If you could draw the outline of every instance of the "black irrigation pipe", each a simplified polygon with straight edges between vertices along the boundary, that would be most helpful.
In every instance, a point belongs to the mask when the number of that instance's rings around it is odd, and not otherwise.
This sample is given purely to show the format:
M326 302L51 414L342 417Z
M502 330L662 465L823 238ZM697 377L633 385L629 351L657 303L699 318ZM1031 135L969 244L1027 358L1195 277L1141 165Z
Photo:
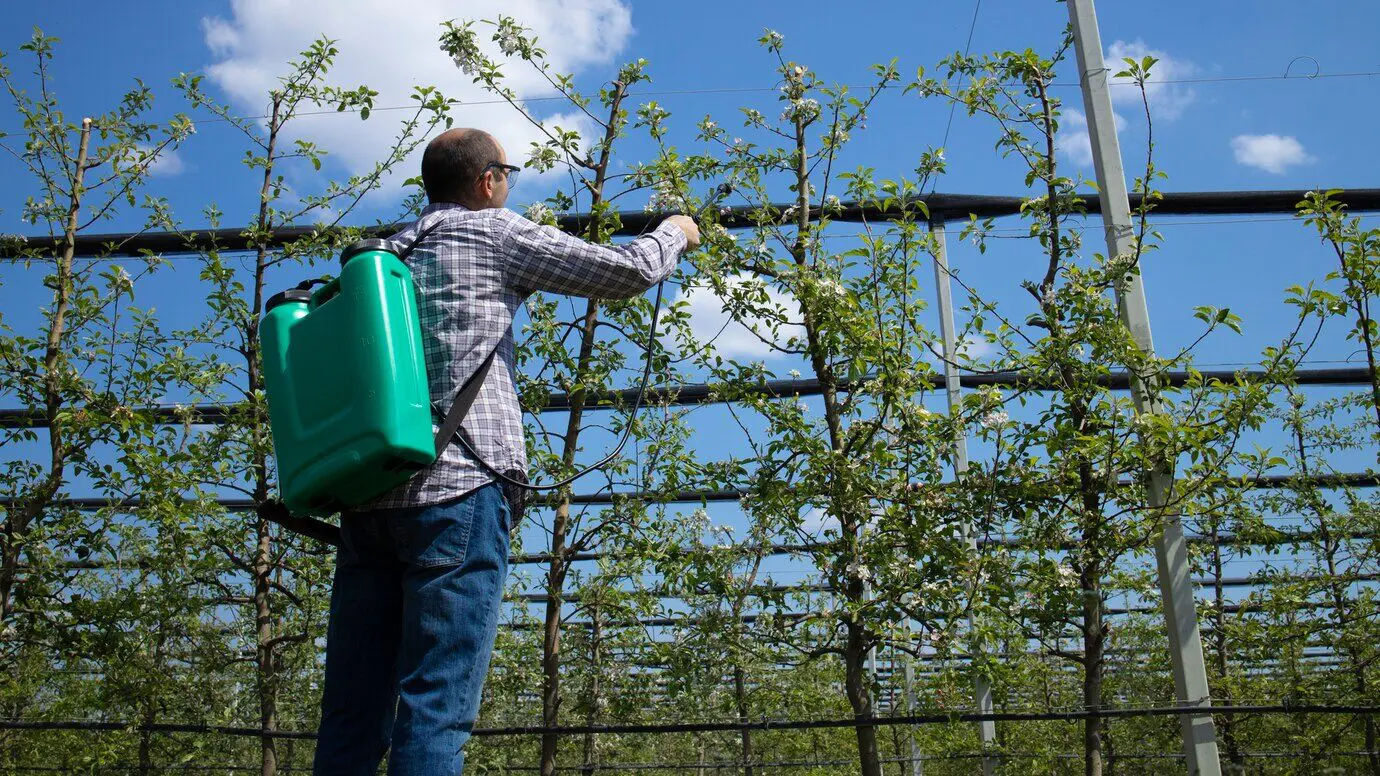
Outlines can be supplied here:
M739 769L812 768L857 764L857 758L845 759L815 760L751 761L745 765L741 760L676 763L603 763L588 765L556 766L555 772L640 771L689 771ZM960 752L943 754L922 754L915 757L891 757L878 759L880 763L944 762L993 758L1009 760L1082 760L1086 756L1081 753L981 752ZM1263 752L1239 751L1235 755L1247 759L1320 759L1369 757L1376 752L1358 750L1354 751L1306 752ZM261 766L220 765L216 766L161 765L152 767L159 771L204 772L260 772ZM1103 758L1108 764L1120 760L1184 760L1184 753L1105 753ZM10 766L16 772L70 773L70 768L54 766ZM102 771L132 772L149 770L149 766L116 764L96 766ZM498 764L503 772L538 772L539 766ZM277 772L311 772L310 768L278 767Z
M717 384L691 384L647 389L645 402L650 405L685 406L737 402L747 398L791 399L822 394L819 379L811 378L795 380L768 380L751 386L733 387ZM161 424L221 425L244 413L244 405L199 404L186 406L156 406L133 408L135 414ZM1297 385L1320 386L1371 385L1371 374L1367 367L1335 367L1295 370L1294 377ZM1023 372L1003 371L960 375L960 387L973 388L988 386L1023 386L1041 390L1057 390L1061 387L1052 381L1036 382ZM1175 371L1163 373L1160 379L1168 386L1179 387L1200 376L1203 380L1230 383L1240 380L1248 382L1263 380L1267 373L1257 370L1207 370L1199 372ZM2 408L0 412L0 428L45 429L50 424L41 408ZM629 407L637 400L638 388L589 394L586 410ZM1099 377L1097 383L1111 390L1130 390L1130 373L1118 372ZM539 412L556 412L569 410L569 398L567 393L553 393ZM838 386L838 391L847 392L858 383L843 381ZM928 376L937 386L943 376L928 372Z
M1319 532L1293 532L1265 538L1236 536L1228 534L1215 537L1200 535L1189 535L1184 538L1189 544L1217 546L1255 546L1296 545L1325 537ZM721 548L744 555L760 553L765 557L776 557L786 555L799 555L832 547L829 542L818 543L755 545L705 545L702 549L713 552ZM57 562L66 570L138 570L148 568L150 563L137 560L125 563L110 561L71 558ZM553 556L549 553L530 553L509 556L508 565L532 565L549 563ZM608 557L619 558L618 553L594 552L573 552L564 554L565 562L584 562L595 561ZM1013 539L979 539L979 549L996 546L1023 550L1029 543ZM1367 531L1349 531L1345 532L1329 532L1325 538L1332 540L1372 540L1377 535ZM675 547L668 553L674 557L687 554L690 550ZM1211 578L1201 578L1194 583L1206 586L1216 584ZM1075 549L1075 542L1051 548L1062 550ZM9 507L8 503L0 499L0 507ZM1226 586L1241 586L1234 583Z
M1291 474L1255 476L1241 479L1241 484L1251 488L1274 489L1294 487L1338 488L1343 487L1365 488L1380 486L1380 474L1364 472L1301 476ZM751 494L748 490L690 490L667 494L649 492L584 494L571 496L571 503L586 505L622 503L650 496L649 501L665 503L682 503L736 501ZM293 532L332 545L339 545L338 526L315 518L290 516L284 512L267 514L268 519ZM144 503L141 499L121 499L80 498L55 500L52 504L77 509L127 508L136 509ZM254 511L258 505L251 499L218 499L216 503L230 511ZM783 549L771 551L772 555L811 551L825 545L779 545ZM518 557L513 563L534 563L549 562L552 558L544 553ZM567 561L588 561L603 557L600 552L567 554ZM0 508L11 509L17 501L12 498L0 498ZM555 498L536 499L535 505L554 503ZM984 540L983 546L992 540Z
M76 257L92 256L196 253L213 247L221 252L240 252L263 247L276 248L322 233L315 227L292 226L272 229L266 240L254 239L247 230L237 228L191 231L181 233L161 232L78 235L75 246ZM1160 215L1293 214L1307 194L1307 190L1266 190L1262 191L1195 192L1166 192L1153 204L1153 213ZM1025 197L936 193L922 198L933 218L957 219L1017 216L1026 201ZM847 201L828 213L829 219L839 222L877 221L902 216L901 207L880 208ZM1347 189L1337 196L1353 213L1380 210L1380 189ZM620 227L614 235L635 236L643 233L651 224L664 218L664 214L641 211L619 212ZM756 226L761 206L738 206L721 210L719 222L730 229ZM20 246L29 251L51 252L57 249L61 240L48 236L16 237ZM571 233L584 232L589 218L587 214L572 214L558 217L559 228ZM387 236L404 227L405 223L364 226L363 236ZM790 220L781 216L793 203L768 204L766 221L788 224ZM1089 216L1100 213L1100 201L1095 197L1083 194L1083 204ZM1129 196L1131 208L1140 207L1141 196L1135 192ZM813 221L824 213L813 207L810 214ZM912 217L920 217L912 204L908 206ZM6 258L17 258L6 245Z
M852 728L861 725L877 727L982 722L1082 721L1088 719L1108 719L1217 714L1342 714L1371 716L1380 713L1380 706L1285 704L1243 704L1239 705L1085 709L1069 711L979 713L962 711L936 712L888 717L798 720L747 720L694 723L647 723L559 726L516 726L473 729L473 737L503 737L539 735L632 734L806 730ZM156 723L140 724L124 722L7 720L0 720L0 730L29 730L112 731L166 733L204 733L239 736L298 739L314 739L316 733L243 727Z
M1277 531L1271 536L1244 536L1225 534L1215 536L1191 534L1184 537L1189 544L1215 546L1257 546L1296 545L1319 539L1364 541L1376 538L1370 531L1329 532L1325 537L1321 533L1312 531L1294 532ZM832 547L828 542L756 545L705 545L699 548L674 547L669 550L669 556L678 557L694 551L729 551L744 555L760 553L765 557L777 557L787 555L801 555ZM68 499L55 502L54 507L90 510L119 507L134 510L141 509L144 505L137 499L121 501L102 499ZM149 564L138 561L123 564L110 561L71 558L59 562L63 568L72 570L145 569ZM513 554L508 559L509 565L536 565L550 563L554 557L548 552ZM563 557L567 563L596 561L606 558L620 558L618 553L597 551L564 552ZM1030 544L1015 538L979 538L978 548L999 547L1022 549ZM223 500L217 503L229 511L247 511L253 508L253 502L246 500ZM1055 550L1076 549L1076 543L1070 542L1044 548ZM0 509L12 509L15 499L0 499ZM1260 487L1280 487L1276 485L1264 485ZM1368 478L1372 475L1353 475Z
M1201 588L1221 587L1228 588L1268 586L1279 584L1337 581L1347 585L1380 580L1380 574L1305 575L1267 574L1257 574L1252 576L1213 578L1195 578L1190 581ZM827 584L796 584L792 585L762 585L740 592L750 596L760 596L778 594L822 593L833 594L839 592ZM681 600L699 595L709 595L704 592L679 593L674 591L653 589L644 591L630 590L616 591L628 595L651 594L660 599ZM510 602L546 603L552 598L548 593L527 592L512 594L504 599ZM561 594L560 601L567 603L582 603L585 597L577 592ZM1120 592L1119 588L1103 587L1110 591ZM1104 613L1111 613L1120 610L1104 609ZM1141 609L1132 609L1125 612L1141 612ZM1159 611L1158 606L1145 611Z
M741 760L674 763L605 763L557 766L556 772L639 771L681 771L738 769L813 768L857 764L857 758L820 760L751 761L745 764ZM923 754L913 757L891 757L878 759L880 763L943 762L993 758L1009 760L1082 760L1086 756L1081 753L1059 753L999 752L961 752L941 754ZM1353 751L1307 752L1270 752L1238 751L1235 755L1247 759L1317 759L1370 757L1376 752L1357 750ZM160 765L151 768L158 771L209 772L241 771L260 772L261 766L220 765L216 766ZM1121 753L1104 753L1103 761L1110 763L1120 760L1184 760L1185 754L1168 752L1153 753L1141 752ZM70 768L55 766L10 766L14 772L71 773ZM129 764L96 765L100 771L147 771L151 767ZM497 767L503 772L537 772L541 767L499 763ZM310 768L278 767L277 772L311 772Z
M642 628L679 627L689 625L699 625L706 621L722 621L721 617L713 615L688 615L605 621L600 624L604 629L621 628ZM794 622L812 618L824 618L818 612L793 612L739 615L736 621L749 626L766 616L775 622ZM1163 614L1163 608L1158 605L1123 607L1103 607L1102 616L1113 617L1143 614ZM1222 614L1236 614L1269 613L1267 602L1225 603L1221 609ZM1289 611L1325 611L1338 609L1337 603L1329 602L1303 602L1290 607ZM517 631L539 630L545 626L540 622L510 622L499 624L502 629ZM590 628L594 624L588 620L563 621L562 627L570 628ZM1199 600L1204 619L1218 610L1210 601ZM838 620L820 620L826 624L832 623L835 627L843 626ZM1353 599L1345 602L1352 604L1357 602Z
M623 621L603 621L600 626L606 629L623 627L644 629L670 627L697 626L708 620L719 621L723 618L687 615L681 616L657 617ZM751 626L764 616L769 616L775 622L795 622L821 616L817 613L801 612L776 613L740 615L736 621ZM1161 614L1163 610L1158 606L1149 605L1138 607L1104 607L1102 614L1108 617L1115 617L1140 614ZM1222 607L1222 614L1265 613L1264 605L1253 604L1229 604ZM506 622L499 625L503 630L520 631L541 630L544 626L541 622ZM1325 602L1301 603L1290 611L1336 609L1336 604ZM589 629L594 624L587 620L564 621L561 627ZM1208 602L1202 601L1203 608L1208 609Z
M685 490L668 493L649 491L576 494L570 497L571 505L609 505L640 501L663 504L738 501L753 494L749 489ZM1363 488L1380 487L1380 472L1351 472L1302 476L1293 474L1257 475L1239 479L1240 484L1252 489L1278 489L1294 487L1333 488ZM51 502L53 507L81 510L120 509L138 510L146 507L146 500L139 498L114 499L89 497L56 499ZM214 502L228 512L254 511L259 502L244 498L221 498ZM783 548L782 552L805 551L818 547L814 545L772 545ZM559 503L556 497L541 497L528 505L539 506ZM0 498L0 508L12 508L18 500L11 497ZM520 556L537 559L518 562L538 562L550 559L547 555ZM598 559L599 553L590 553L577 558L581 560ZM933 487L948 487L953 483L942 483ZM1127 486L1132 483L1123 481L1118 486ZM987 540L1001 544L1004 540ZM196 503L186 499L185 504Z

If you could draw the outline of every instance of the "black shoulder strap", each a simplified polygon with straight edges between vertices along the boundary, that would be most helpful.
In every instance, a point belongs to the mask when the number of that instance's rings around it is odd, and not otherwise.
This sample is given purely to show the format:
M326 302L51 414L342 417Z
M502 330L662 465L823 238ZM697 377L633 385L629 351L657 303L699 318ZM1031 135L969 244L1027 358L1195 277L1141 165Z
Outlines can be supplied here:
M465 416L477 397L492 364L502 339L501 337L484 361L459 390L450 409L441 420L434 442L438 459L459 430ZM405 264L413 251L433 232L442 225L444 218L439 218L426 229L421 229L417 237L402 251L397 255Z
M477 396L496 356L498 345L494 346L485 360L459 390L451 407L443 419L435 437L436 456L439 458L459 429L464 418Z

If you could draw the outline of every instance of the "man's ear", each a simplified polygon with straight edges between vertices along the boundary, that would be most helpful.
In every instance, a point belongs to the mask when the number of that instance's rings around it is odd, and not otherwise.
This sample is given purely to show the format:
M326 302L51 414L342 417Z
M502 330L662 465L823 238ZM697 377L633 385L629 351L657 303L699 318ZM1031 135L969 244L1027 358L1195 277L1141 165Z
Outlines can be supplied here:
M481 201L487 202L491 199L495 191L494 178L494 170L487 170L479 179L477 183L477 192Z

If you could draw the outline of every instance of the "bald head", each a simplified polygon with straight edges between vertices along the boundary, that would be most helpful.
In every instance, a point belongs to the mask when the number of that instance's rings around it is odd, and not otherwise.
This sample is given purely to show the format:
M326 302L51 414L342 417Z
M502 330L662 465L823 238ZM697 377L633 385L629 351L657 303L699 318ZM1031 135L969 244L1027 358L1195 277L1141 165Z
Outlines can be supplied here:
M430 142L424 152L421 169L424 188L430 202L454 202L470 206L475 202L476 186L489 163L506 161L502 148L489 133L474 128L454 128L442 133Z

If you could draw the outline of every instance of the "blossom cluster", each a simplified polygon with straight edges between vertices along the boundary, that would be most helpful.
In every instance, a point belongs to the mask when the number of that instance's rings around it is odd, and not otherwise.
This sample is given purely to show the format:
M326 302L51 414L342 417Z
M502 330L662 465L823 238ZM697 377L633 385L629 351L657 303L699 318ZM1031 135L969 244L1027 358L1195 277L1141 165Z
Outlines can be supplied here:
M787 122L798 121L802 124L808 124L817 118L820 114L820 106L818 101L812 98L792 99L781 114L781 120Z
M663 180L657 182L648 203L643 210L647 212L656 212L674 210L679 208L681 204L681 198L674 188L671 182Z
M552 214L550 208L543 203L539 202L535 202L527 207L525 214L528 219L536 223L546 223Z
M1007 425L1010 421L1010 416L1005 410L998 410L986 414L981 420L981 425L985 428L995 430Z

